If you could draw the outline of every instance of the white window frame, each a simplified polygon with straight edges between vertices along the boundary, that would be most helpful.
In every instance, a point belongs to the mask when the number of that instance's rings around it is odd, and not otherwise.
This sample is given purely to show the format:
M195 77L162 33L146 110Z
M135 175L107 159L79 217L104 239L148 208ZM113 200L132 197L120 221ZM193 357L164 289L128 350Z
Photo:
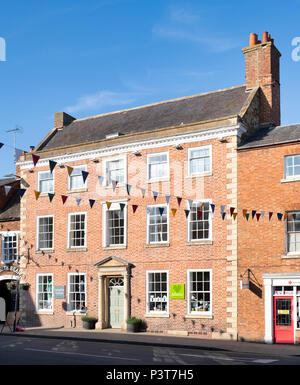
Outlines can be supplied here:
M87 189L87 178L83 184L83 178L81 174L82 182L82 187L76 188L71 189L71 183L72 173L71 176L70 177L68 173L68 191L79 191ZM73 169L72 174L73 173L75 169L81 169L81 171L87 171L87 165L85 164L81 164L83 165L77 165L71 166Z
M81 249L86 248L87 241L86 243L87 237L87 212L70 212L72 213L68 213L68 225L67 232L68 230L67 239L67 249ZM71 216L75 216L76 215L85 215L85 220L84 239L84 245L82 246L71 246L70 241L71 241L70 232L71 231L70 226L70 220Z
M55 235L54 226L54 215L44 215L42 216L37 216L36 227L36 250L54 250L54 233ZM47 217L52 217L53 221L53 225L52 244L52 248L40 248L39 245L40 240L39 225L39 220L42 218L49 218Z
M147 205L147 209L146 216L147 217L146 222L146 240L147 244L164 244L169 243L169 205L165 204L157 204L153 205ZM150 234L149 230L150 224L150 215L148 212L148 208L152 208L155 207L162 207L166 208L167 212L166 214L167 218L167 239L166 241L154 242L150 242Z
M37 174L37 191L38 191L42 194L54 193L54 169L52 173L51 174L50 170L46 170L42 171L39 171ZM53 184L53 188L52 191L41 191L40 185L41 179L41 175L43 174L50 174L52 177Z
M187 175L190 176L199 176L210 175L212 172L212 145L203 145L205 146L192 147L188 148L187 157ZM197 150L205 150L203 149L208 149L209 151L209 171L206 171L197 173L193 173L192 174L190 165L191 157L191 152Z
M67 311L72 313L73 315L74 311L76 313L86 313L87 303L87 277L86 273L78 272L70 272L72 273L67 273ZM71 309L70 296L71 292L70 291L70 286L71 282L70 277L73 276L79 276L77 275L81 275L85 277L85 284L84 282L85 289L84 293L85 297L85 309L84 311L78 310L73 310Z
M287 162L288 158L293 158L297 156L299 156L300 158L300 154L289 154L284 156L284 179L287 180L296 180L300 179L300 174L294 175L294 174L290 176L287 175ZM293 162L293 172L294 170L294 160Z
M187 269L187 315L198 315L196 316L202 315L207 316L211 316L213 311L213 302L212 283L212 269ZM210 289L209 287L210 295L210 310L208 311L191 311L190 308L191 303L190 298L190 274L194 272L209 272L210 276Z
M150 316L159 315L169 315L170 310L170 306L169 287L169 270L147 270L146 273L146 315L152 315ZM167 311L151 311L150 308L149 299L148 301L149 295L149 274L151 274L152 273L166 273L167 275Z
M298 251L290 252L288 249L289 242L288 241L288 220L289 220L288 218L285 222L285 251L286 255L300 255L300 250ZM288 215L293 214L300 214L300 210L293 210L295 211L291 211L287 212ZM299 232L300 234L300 231Z
M107 203L103 203L102 229L102 243L103 247L126 247L127 245L127 225L128 209L127 198L126 201L117 201L111 202L111 205L109 211L106 204ZM124 243L122 244L109 244L108 240L109 238L108 227L108 223L107 212L110 211L116 210L120 210L120 203L124 203L125 205L123 210L124 216Z
M0 232L1 236L1 263L4 264L12 262L17 260L19 252L18 253L19 247L19 235L20 231L2 231L4 232ZM6 260L4 257L4 237L13 237L11 236L16 236L16 240L17 246L16 244L17 251L16 256L14 260Z
M122 183L118 183L117 186L125 186L123 185L127 184L127 158L126 153L125 155L121 155L113 157L105 158L103 159L102 164L102 171L104 179L103 182L103 186L109 187L113 187L111 183L108 183L107 168L107 164L111 162L122 160L123 161L124 171L124 180Z
M170 176L170 170L169 153L168 151L165 151L161 152L147 153L147 182L149 182L164 181L169 180ZM150 178L150 159L155 156L159 156L160 155L167 155L167 175L162 177L160 177Z
M190 242L207 242L205 241L211 242L213 238L212 231L212 212L210 204L211 204L212 200L213 199L206 199L198 200L200 199L197 199L193 200L193 203L208 203L209 205L209 237L207 238L192 240L191 238L190 225L191 211L189 214L187 220L187 241ZM190 210L191 210L191 208L188 202L187 203L187 209Z
M53 273L44 273L40 274L36 274L36 309L37 313L53 313L54 307L54 288ZM51 308L49 309L39 309L39 277L41 276L51 276L52 278L52 283L51 281L52 287L52 293L51 304Z

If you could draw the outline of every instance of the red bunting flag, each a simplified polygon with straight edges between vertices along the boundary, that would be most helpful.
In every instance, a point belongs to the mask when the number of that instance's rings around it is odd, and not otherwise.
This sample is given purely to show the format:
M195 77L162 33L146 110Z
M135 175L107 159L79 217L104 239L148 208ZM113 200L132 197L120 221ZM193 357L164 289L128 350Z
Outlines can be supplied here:
M273 213L274 212L269 212L269 220L271 220Z
M62 195L61 196L63 204L65 204L66 200L67 200L68 196Z
M258 220L259 222L259 219L261 215L260 213L256 213L257 222Z
M181 197L177 197L178 206L180 206L182 199Z
M234 207L230 207L230 215L232 216L234 212L235 208Z
M40 158L40 156L33 154L32 155L32 159L34 164L34 168L35 167Z
M133 213L135 213L138 207L138 205L132 205Z

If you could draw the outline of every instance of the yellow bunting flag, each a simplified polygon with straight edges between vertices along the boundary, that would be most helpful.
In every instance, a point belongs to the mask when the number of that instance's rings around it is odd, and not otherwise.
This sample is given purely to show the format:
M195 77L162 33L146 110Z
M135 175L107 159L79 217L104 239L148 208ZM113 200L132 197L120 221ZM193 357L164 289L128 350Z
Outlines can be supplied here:
M286 220L288 216L288 214L286 212L283 217L283 220Z
M67 167L68 174L70 177L73 171L73 168L69 166L65 166Z
M107 208L109 210L111 206L112 203L110 202L106 202Z
M173 217L175 217L177 210L176 208L172 208L171 211L173 215Z
M36 199L37 201L39 197L40 196L40 192L38 191L34 191Z
M246 209L243 209L243 216L245 219L247 211Z
M237 216L237 213L233 213L232 215L234 219L235 220Z
M293 221L293 215L291 214L289 214L291 221Z

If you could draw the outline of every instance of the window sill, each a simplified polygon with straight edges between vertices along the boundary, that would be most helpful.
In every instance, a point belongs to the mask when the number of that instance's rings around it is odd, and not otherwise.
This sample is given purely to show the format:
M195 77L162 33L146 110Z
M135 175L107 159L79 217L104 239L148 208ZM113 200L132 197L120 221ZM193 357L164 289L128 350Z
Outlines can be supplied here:
M282 259L300 259L300 253L298 254L287 254L282 256Z
M37 254L44 254L49 253L53 253L56 251L53 249L39 249L34 252Z
M201 241L192 241L186 242L186 246L192 246L207 245L212 245L213 243L213 241L211 240L205 240Z
M40 315L52 315L55 313L52 311L36 311L35 314Z
M168 177L164 178L159 178L148 180L147 181L148 184L162 182L170 182L170 178Z
M113 245L111 246L105 246L101 248L104 250L114 250L127 249L127 246L126 245L122 245L118 246Z
M206 173L202 173L196 174L188 175L184 178L193 178L204 177L213 176L213 173L211 172L204 172Z
M54 192L49 192L51 191L47 192L41 192L39 196L39 198L42 197L49 197L48 194L54 194Z
M80 316L82 316L87 314L86 310L85 312L75 311L67 311L66 314L68 316L75 316L73 315L78 316L82 315Z
M82 189L67 190L66 192L67 194L78 193L82 192L86 192L89 190L86 188L80 188Z
M80 248L67 248L66 251L69 252L86 252L88 249L86 247L82 247Z
M119 184L118 182L115 188L116 189L121 188L126 186L126 183L122 182L122 183ZM108 184L110 185L103 185L104 189L113 189L113 188L112 184Z
M300 181L300 177L298 176L296 177L294 177L281 179L281 183L295 182Z
M166 247L170 247L170 243L165 243L157 244L159 243L154 244L155 243L151 244L147 244L146 243L145 248L157 248Z
M170 315L168 314L159 314L151 313L147 313L146 315L145 313L145 318L170 318Z
M189 314L185 315L185 318L188 319L213 319L213 315L211 314L206 314L204 313L206 312L202 312L205 314L198 314L200 313L198 312L195 314Z

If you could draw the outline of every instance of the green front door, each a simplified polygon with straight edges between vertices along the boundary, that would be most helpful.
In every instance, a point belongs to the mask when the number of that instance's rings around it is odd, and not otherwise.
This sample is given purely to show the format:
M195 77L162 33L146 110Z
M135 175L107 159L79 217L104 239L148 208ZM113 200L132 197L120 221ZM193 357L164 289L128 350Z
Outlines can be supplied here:
M124 287L123 278L110 278L109 281L108 292L109 290L109 327L114 328L121 328L121 326L124 321Z

